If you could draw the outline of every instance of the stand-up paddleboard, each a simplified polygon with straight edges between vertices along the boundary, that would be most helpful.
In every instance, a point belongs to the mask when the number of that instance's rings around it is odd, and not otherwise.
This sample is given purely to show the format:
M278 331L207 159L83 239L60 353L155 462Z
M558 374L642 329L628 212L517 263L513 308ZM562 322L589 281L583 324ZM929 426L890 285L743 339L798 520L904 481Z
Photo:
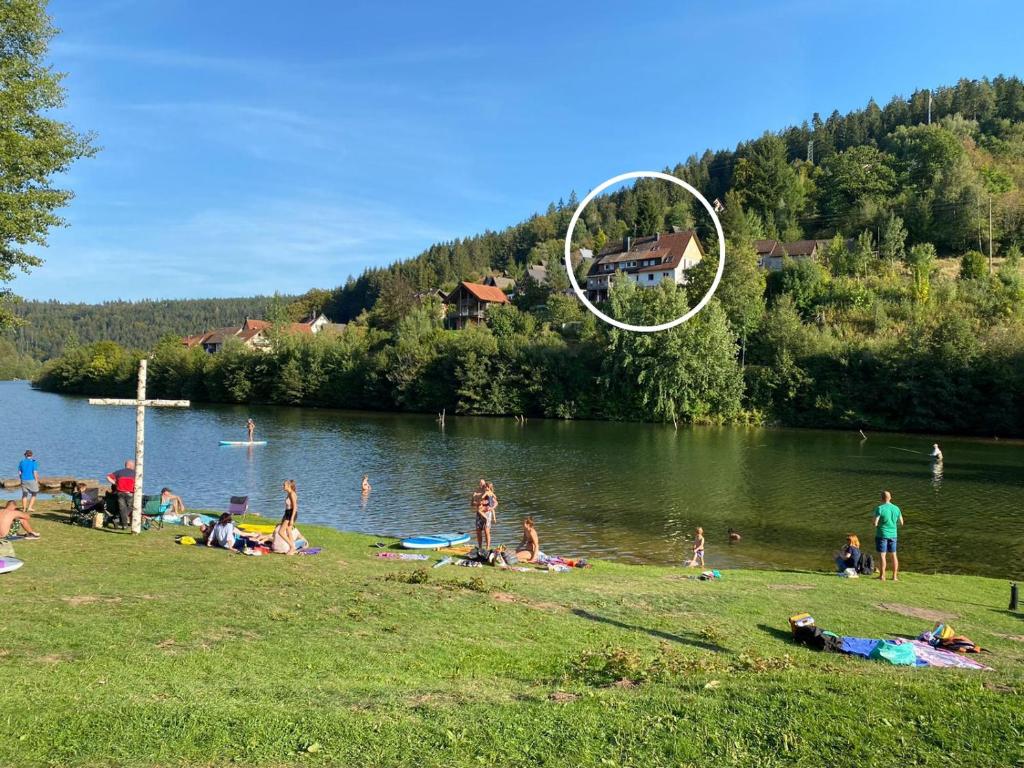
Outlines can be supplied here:
M447 534L413 537L402 540L400 544L403 548L410 549L439 549L464 544L470 541L469 534L451 533Z
M243 446L262 446L267 445L267 441L236 441L222 440L218 443L222 446L230 446L234 447Z
M268 534L273 533L275 526L274 524L264 524L242 523L237 526L242 532Z
M0 574L17 570L24 565L23 561L17 558L11 557L0 557Z

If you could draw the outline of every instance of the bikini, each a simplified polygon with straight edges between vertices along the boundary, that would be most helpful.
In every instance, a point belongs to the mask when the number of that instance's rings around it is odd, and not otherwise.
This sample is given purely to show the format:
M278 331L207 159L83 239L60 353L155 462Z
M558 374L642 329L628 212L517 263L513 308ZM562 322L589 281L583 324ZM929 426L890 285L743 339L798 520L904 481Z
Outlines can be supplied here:
M284 516L283 514L282 523L286 521L294 525L295 519L294 509L291 502L291 496L287 496L286 498Z

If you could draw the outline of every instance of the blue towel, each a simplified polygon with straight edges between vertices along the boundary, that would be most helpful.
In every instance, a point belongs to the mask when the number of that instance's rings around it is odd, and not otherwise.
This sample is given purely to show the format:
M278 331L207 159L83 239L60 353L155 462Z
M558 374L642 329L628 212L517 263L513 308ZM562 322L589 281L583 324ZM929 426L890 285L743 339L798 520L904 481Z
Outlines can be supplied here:
M881 640L877 639L843 636L841 639L841 645L840 650L845 653L861 656L867 659Z

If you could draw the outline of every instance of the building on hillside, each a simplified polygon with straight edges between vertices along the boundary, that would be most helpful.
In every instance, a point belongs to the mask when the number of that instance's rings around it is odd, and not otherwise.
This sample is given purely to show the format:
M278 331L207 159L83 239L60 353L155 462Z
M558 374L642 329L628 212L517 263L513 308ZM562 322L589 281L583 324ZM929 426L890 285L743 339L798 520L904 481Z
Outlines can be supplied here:
M448 308L447 323L449 328L460 330L471 324L479 323L485 321L487 306L494 304L498 305L510 303L507 295L498 287L463 281L444 299Z
M200 347L210 354L218 353L230 339L236 339L251 349L266 351L272 347L269 332L274 324L264 320L247 319L239 326L223 327L199 334L183 337L183 344L188 348ZM314 335L323 332L337 332L344 328L344 324L331 323L322 313L313 313L300 322L284 324L285 332Z
M538 264L527 264L526 275L531 281L540 286L547 286L549 282L549 269L554 268L564 270L564 260L558 260L553 267L545 260ZM571 260L574 268L578 267L581 262L591 263L594 258L593 250L581 248L571 252ZM573 292L570 287L566 292L570 296Z
M828 240L803 240L788 242L783 242L772 239L754 240L754 247L757 254L759 267L772 271L776 271L782 268L783 259L787 257L797 260L811 259L815 260L820 258L828 244Z
M587 276L586 294L592 303L607 300L610 287L617 274L643 287L653 287L668 279L678 285L686 285L687 279L686 272L698 264L704 257L703 247L693 230L637 238L625 237L621 243L604 248L593 261Z
M447 292L440 288L419 291L414 294L414 298L417 302L421 303L428 300L437 298L443 304L447 297Z
M499 288L507 294L513 293L515 286L515 279L505 276L489 275L483 280L483 285Z

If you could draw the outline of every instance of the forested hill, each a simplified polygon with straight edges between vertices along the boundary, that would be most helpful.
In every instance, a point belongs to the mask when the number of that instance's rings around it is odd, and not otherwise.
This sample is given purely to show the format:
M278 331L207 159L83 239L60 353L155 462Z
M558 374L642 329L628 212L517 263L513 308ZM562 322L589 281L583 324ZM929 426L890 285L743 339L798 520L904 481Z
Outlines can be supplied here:
M182 335L240 323L246 318L264 318L289 302L290 298L259 296L250 298L126 301L113 301L100 304L68 304L55 301L24 301L14 306L16 316L23 321L21 326L4 333L3 337L13 342L18 353L43 361L59 356L67 346L110 340L130 349L150 349L168 334Z
M870 230L877 246L903 239L909 244L931 242L940 255L959 255L973 248L987 252L990 202L992 206L994 253L1005 253L1011 244L1024 242L1024 85L1019 78L999 76L993 79L963 80L952 86L914 92L909 98L894 97L881 107L872 99L864 108L847 114L813 115L809 121L742 143L733 149L695 155L668 170L726 206L723 221L728 238L828 238L840 232L851 238ZM416 291L446 286L499 269L519 277L527 263L559 258L562 237L576 205L575 194L541 214L503 230L438 244L414 258L385 268L370 269L336 290L325 309L336 321L348 321L372 305L388 281ZM575 232L580 245L593 247L635 231L653 231L653 226L693 224L695 211L689 195L667 184L643 183L591 203Z

